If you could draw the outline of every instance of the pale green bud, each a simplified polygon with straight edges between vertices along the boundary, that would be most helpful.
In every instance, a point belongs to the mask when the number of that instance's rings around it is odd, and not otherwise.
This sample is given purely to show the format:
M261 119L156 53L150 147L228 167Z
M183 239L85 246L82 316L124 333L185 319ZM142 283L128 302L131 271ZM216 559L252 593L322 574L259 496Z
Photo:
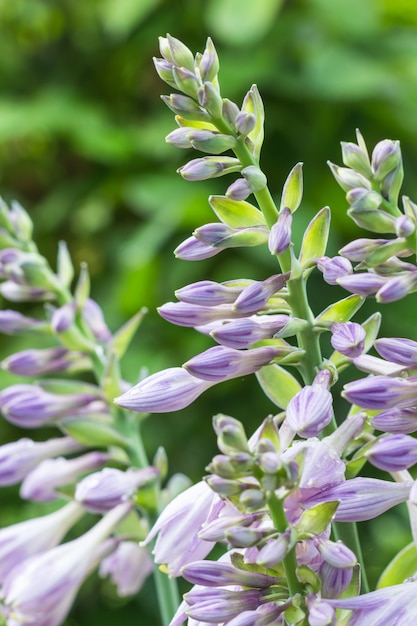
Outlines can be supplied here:
M302 169L303 163L299 162L291 170L284 184L280 206L280 211L287 207L289 208L292 213L298 208L301 202L303 194L303 182Z
M213 81L217 76L219 69L219 61L217 53L213 43L210 37L207 40L205 49L199 60L198 65L201 77L204 82L209 81Z
M199 90L198 95L198 101L201 106L210 113L211 116L215 118L222 118L222 109L223 103L220 95L218 91L214 85L210 82L205 82Z

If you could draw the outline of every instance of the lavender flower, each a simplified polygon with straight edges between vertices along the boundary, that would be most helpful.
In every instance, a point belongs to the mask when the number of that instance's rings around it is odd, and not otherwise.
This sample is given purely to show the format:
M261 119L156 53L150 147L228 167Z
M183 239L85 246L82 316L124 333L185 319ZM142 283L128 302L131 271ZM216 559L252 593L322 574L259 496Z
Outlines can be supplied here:
M382 358L409 367L415 367L417 364L417 342L406 338L381 338L375 341L375 348Z
M342 395L351 403L367 409L377 410L381 410L393 408L405 408L414 406L416 404L417 380L414 376L408 379L396 378L392 378L388 376L372 376L370 377L354 381L345 385Z
M12 569L3 582L2 593L6 615L11 623L29 622L35 626L58 626L65 618L72 604L77 591L92 567L97 564L97 552L101 544L130 510L130 505L124 504L115 508L83 536L25 560L18 566ZM54 576L49 575L53 570Z
M75 503L70 503L50 514L42 517L31 519L0 529L0 584L13 569L26 559L34 555L39 554L57 545L69 530L84 514L82 507Z
M180 576L181 568L188 563L204 558L212 549L214 542L201 540L198 534L205 524L210 523L212 519L216 519L224 505L220 499L210 489L204 482L199 482L180 494L166 506L151 530L143 545L147 545L157 535L155 545L152 551L156 563L164 564L168 573L172 576Z
M0 332L10 335L25 333L32 331L36 332L45 331L47 328L47 324L36 319L25 316L18 312L13 310L4 310L0 312Z
M271 253L277 255L282 254L289 247L291 240L291 233L292 215L291 211L288 207L284 207L280 213L277 221L272 227L269 239L268 246Z
M126 472L113 468L107 468L89 475L78 483L75 493L75 499L87 509L96 513L104 513L110 510L119 504L129 499L140 487L153 482L157 479L159 473L157 469L153 467L147 467L142 469L130 469Z
M348 259L338 256L331 258L325 256L318 259L317 264L318 269L323 273L323 277L326 282L331 285L335 285L338 284L338 280L343 277L350 275L353 271L352 265Z
M242 351L236 350L222 346L216 346L209 349L186 362L183 367L192 375L198 378L212 382L220 382L228 379L246 375L254 372L264 365L268 363L281 353L280 348L267 347L255 348L250 350Z
M8 357L1 362L1 367L6 370L21 376L38 376L44 374L63 372L73 372L91 368L91 362L83 352L70 351L62 347L53 347L55 348L37 349L29 349L14 354Z
M350 358L354 358L360 355L364 350L364 346L366 335L365 331L360 324L349 322L345 323L336 323L331 326L332 337L331 338L331 343L334 349Z
M263 339L271 338L277 333L283 330L290 322L290 316L282 314L274 315L256 315L242 319L232 320L225 320L215 325L210 334L217 342L230 348L239 349L249 348L255 343ZM204 326L197 329L204 333Z
M306 386L298 393L294 397L288 404L286 412L286 421L292 430L300 436L305 438L317 436L330 422L333 416L332 401L332 396L328 390L316 384L311 386Z
M101 561L98 574L102 577L109 576L112 581L116 586L118 595L122 597L133 595L137 593L142 587L144 582L153 569L153 564L146 549L141 547L136 543L132 541L121 541L115 550Z
M108 453L96 452L90 452L90 453L68 460L64 458L47 459L43 461L34 469L27 474L22 483L20 490L20 495L23 499L27 499L37 501L50 501L55 500L58 496L57 491L61 487L73 483L81 473L102 467L109 458Z
M390 472L397 472L410 467L417 463L417 442L415 438L404 434L392 434L378 439L365 455L372 464L380 469Z

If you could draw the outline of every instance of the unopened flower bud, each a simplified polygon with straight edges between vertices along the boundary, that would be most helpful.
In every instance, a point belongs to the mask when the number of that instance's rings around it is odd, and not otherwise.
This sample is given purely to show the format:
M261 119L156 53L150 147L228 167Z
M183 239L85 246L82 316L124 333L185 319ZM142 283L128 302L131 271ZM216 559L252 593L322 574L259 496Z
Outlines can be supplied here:
M317 268L323 273L323 277L326 282L331 285L335 285L338 284L338 279L353 273L353 267L349 260L341 256L338 256L331 258L325 256L317 259Z
M213 84L212 82L208 81L204 82L198 93L198 101L201 106L207 111L208 111L213 118L221 118L222 114L222 99L217 88Z
M369 190L371 189L371 185L369 181L361 174L353 170L348 168L340 167L328 161L328 164L333 175L340 186L344 191L348 192L353 189L359 188Z
M249 112L242 111L237 114L235 120L234 125L237 132L241 135L248 135L254 128L256 123L256 119L254 114Z
M389 175L393 171L402 166L402 159L399 141L383 140L376 145L373 151L371 160L374 177L377 181L381 181Z
M260 549L256 559L257 564L268 568L276 566L279 563L284 559L291 547L291 535L289 531L287 531L278 536L280 537L271 539Z
M395 230L398 237L408 237L415 232L416 226L415 222L406 215L402 215L404 216L398 217L395 221Z
M364 329L360 324L349 322L345 323L336 323L331 326L331 330L332 334L331 339L331 344L335 350L351 358L355 358L364 351L366 333Z
M240 171L241 165L239 161L233 157L221 156L212 157L211 156L190 160L187 164L178 169L178 173L186 180L193 181L199 181L218 177L236 171Z
M159 37L160 50L162 55L177 66L186 68L192 72L194 69L194 58L192 53L189 49L183 42L167 33L166 39L163 37Z
M272 226L269 238L268 245L271 254L276 255L280 255L287 250L291 242L291 236L292 214L288 207L284 207L280 213L277 222Z
M354 170L362 175L367 179L372 175L372 172L368 155L359 145L348 142L341 142L342 155L342 159L345 166Z
M217 76L219 69L219 61L217 53L211 38L209 37L207 40L205 49L199 60L198 66L201 77L203 81L213 81Z
M247 437L243 425L237 420L229 416L223 414L219 414L213 417L213 427L218 439L217 438L219 449L225 454L229 454L235 451L248 452L248 446Z

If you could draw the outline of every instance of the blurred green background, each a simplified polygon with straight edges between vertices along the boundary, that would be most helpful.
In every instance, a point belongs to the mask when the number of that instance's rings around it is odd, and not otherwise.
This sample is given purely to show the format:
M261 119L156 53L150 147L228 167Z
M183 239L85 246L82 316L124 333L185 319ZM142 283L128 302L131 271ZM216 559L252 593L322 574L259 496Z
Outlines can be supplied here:
M340 164L339 140L352 141L359 126L370 148L382 138L400 139L403 151L406 177L404 192L416 201L417 135L417 4L412 0L174 0L0 0L0 191L5 200L18 199L34 218L38 246L54 266L58 240L66 239L76 265L86 260L92 277L94 298L99 301L113 330L144 305L150 310L126 359L124 375L133 383L144 366L151 372L181 363L212 343L190 329L175 328L159 318L154 308L173 298L173 290L199 279L264 278L277 270L271 258L261 250L227 252L212 259L191 264L174 259L172 251L196 227L214 219L206 199L210 193L224 193L225 179L186 184L174 171L190 156L165 144L164 136L176 126L172 115L158 97L170 91L156 76L151 58L159 55L157 37L168 32L184 41L193 51L202 50L210 34L220 55L222 95L240 103L252 83L257 82L266 108L266 139L261 162L277 199L289 169L298 161L304 161L305 201L296 215L296 238L300 239L307 222L323 205L330 205L333 217L329 255L360 233L346 217L345 196L334 181L326 165L327 158ZM172 472L183 471L197 481L215 450L210 417L221 410L245 421L249 434L273 408L251 380L233 382L213 388L184 412L153 416L144 429L150 455L162 444L168 451ZM117 602L111 594L89 582L67 624L80 626L93 623L158 624L152 594L146 593L132 603ZM366 554L375 572L407 541L406 524L400 514L384 517L384 527ZM416 337L414 297L403 303L384 306L383 334ZM346 292L324 286L319 275L312 276L311 298L315 312ZM15 340L4 339L1 354L10 354L21 347ZM3 422L1 439L8 442L17 433ZM371 302L357 318L361 319L374 310Z

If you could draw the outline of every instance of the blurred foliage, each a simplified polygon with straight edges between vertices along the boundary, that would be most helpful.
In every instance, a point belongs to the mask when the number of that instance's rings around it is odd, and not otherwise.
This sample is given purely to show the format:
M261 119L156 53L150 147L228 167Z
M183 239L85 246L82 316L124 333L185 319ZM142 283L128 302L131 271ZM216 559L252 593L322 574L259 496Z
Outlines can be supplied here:
M255 249L246 254L236 250L196 264L173 260L172 251L195 227L213 219L206 196L225 191L224 179L192 184L181 180L174 171L187 160L187 155L165 144L164 137L174 126L173 117L158 98L166 89L154 72L152 56L159 55L157 37L168 32L183 40L194 51L202 49L209 34L214 40L220 56L223 95L240 102L253 81L257 82L266 107L266 139L262 162L273 193L278 197L288 171L297 161L304 161L305 201L296 217L298 241L311 216L327 203L332 207L333 227L329 255L360 232L346 217L345 199L326 166L327 159L340 163L339 140L351 141L358 126L370 147L384 137L401 139L407 176L404 191L416 201L417 191L412 174L417 166L417 4L410 0L125 0L0 0L0 188L6 202L15 197L29 210L35 222L39 247L53 264L59 238L67 240L75 262L87 261L93 278L93 295L101 304L113 329L144 305L150 311L127 358L125 376L133 382L144 365L151 371L181 363L210 343L190 330L173 327L158 318L154 308L173 297L173 290L198 279L261 278L276 270L272 260ZM144 428L151 454L159 444L167 446L172 471L185 471L197 480L215 448L210 416L220 410L246 420L249 433L271 409L253 381L245 381L246 394L241 394L241 380L217 386L180 414L155 416ZM68 624L79 625L97 622L158 623L150 602L114 612L114 599L106 599L102 609L85 593ZM401 302L385 307L384 334L397 334L400 318L402 335L416 338L414 297L404 306ZM312 276L312 307L318 312L325 303L344 294ZM14 341L4 339L2 353L7 354L22 348ZM15 431L4 424L2 440L9 440ZM374 310L370 303L362 317Z

